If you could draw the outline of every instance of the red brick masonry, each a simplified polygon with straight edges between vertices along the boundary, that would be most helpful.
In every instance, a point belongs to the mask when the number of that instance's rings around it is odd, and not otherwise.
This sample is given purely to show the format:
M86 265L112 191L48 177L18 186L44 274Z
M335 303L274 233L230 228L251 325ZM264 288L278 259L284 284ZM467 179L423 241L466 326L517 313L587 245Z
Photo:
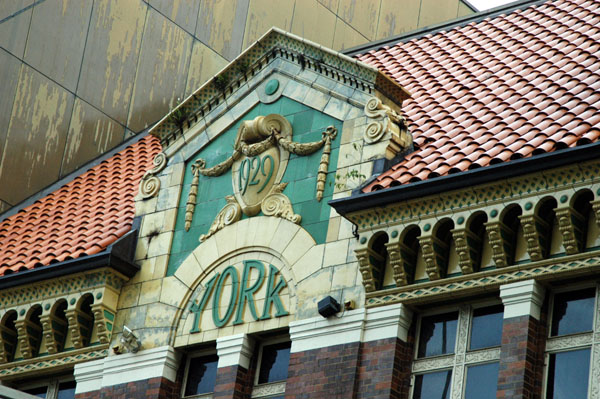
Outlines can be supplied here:
M286 399L330 398L367 399L409 398L410 367L412 354L412 347L396 338L390 338L364 343L352 343L291 354L286 387Z
M158 377L147 380L143 380L125 383L102 388L101 390L82 393L75 396L76 399L175 399L179 398L180 388L180 384L169 380L163 377Z
M252 369L248 370L241 366L235 366L223 367L218 369L214 392L213 399L241 399L250 398L253 385L253 378L254 374Z
M503 320L503 328L497 394L497 399L509 398L513 399L518 398L529 399L538 397L540 392L541 370L543 351L541 341L543 341L543 334L540 322L531 316L521 316Z

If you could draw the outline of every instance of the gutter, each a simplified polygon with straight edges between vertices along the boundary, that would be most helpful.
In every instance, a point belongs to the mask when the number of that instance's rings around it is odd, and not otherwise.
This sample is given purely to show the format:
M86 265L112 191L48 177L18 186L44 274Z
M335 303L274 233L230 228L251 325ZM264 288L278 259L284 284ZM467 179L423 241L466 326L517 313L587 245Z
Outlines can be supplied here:
M600 141L586 146L569 148L553 152L507 162L458 173L406 184L373 192L353 194L349 197L332 200L328 202L340 215L345 216L351 213L377 207L381 207L400 202L483 184L495 181L533 173L600 158Z
M109 267L129 278L133 277L141 268L133 262L133 256L136 247L138 231L137 228L128 232L108 247L105 251L92 255L44 266L34 269L22 271L0 277L0 290L33 283L54 279L68 275L90 271L101 268Z

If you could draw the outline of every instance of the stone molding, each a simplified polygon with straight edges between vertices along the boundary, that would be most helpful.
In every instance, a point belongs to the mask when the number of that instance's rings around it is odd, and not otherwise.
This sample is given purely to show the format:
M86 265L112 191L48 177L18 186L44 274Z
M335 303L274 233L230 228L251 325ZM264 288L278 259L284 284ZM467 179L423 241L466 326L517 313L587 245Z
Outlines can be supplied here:
M404 342L407 342L408 334L412 321L413 313L409 308L402 304L395 304L376 308L367 309L362 342L366 342L394 337L398 338Z
M504 319L529 315L538 320L540 319L540 310L544 300L545 289L538 283L532 279L508 284L500 286L500 296L504 305Z
M237 88L245 86L253 77L263 77L266 67L279 59L294 63L299 71L305 69L317 74L328 77L371 96L377 91L401 104L403 100L410 97L410 93L390 78L373 67L310 41L288 33L274 27L262 36L253 47L247 49L225 68L203 85L161 120L150 130L150 134L160 138L165 147L174 141L180 134L212 110L234 97ZM242 64L246 65L244 73L239 72L238 66ZM183 115L183 118L173 118L178 114Z
M218 368L239 365L243 367L247 370L249 369L250 363L254 350L255 342L251 337L244 333L226 337L218 338L216 342L217 352L219 359L218 364Z
M75 365L74 374L77 383L76 394L92 391L96 391L106 387L134 381L143 380L158 377L163 377L175 383L181 355L169 346L164 346L133 353L109 356L103 359Z
M398 338L406 342L410 326L412 322L412 312L404 304L394 304L372 309L360 309L344 312L341 317L331 317L326 319L318 317L297 321L290 323L290 334L292 342L291 352L295 353L337 345L358 342L367 342L390 338Z
M366 311L364 308L351 311L347 311L342 317L333 316L329 318L317 317L291 322L289 327L291 340L292 340L291 353L301 352L336 345L352 343L361 341Z

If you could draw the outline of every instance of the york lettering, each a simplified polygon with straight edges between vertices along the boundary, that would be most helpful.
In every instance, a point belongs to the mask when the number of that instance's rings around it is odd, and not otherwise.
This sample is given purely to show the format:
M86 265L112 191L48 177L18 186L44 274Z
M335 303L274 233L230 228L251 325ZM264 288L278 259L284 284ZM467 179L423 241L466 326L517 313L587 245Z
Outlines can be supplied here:
M219 328L224 326L233 318L233 326L244 323L243 317L247 306L251 316L255 321L271 319L273 308L275 311L274 317L285 316L289 314L284 307L280 294L287 284L275 266L269 264L268 273L263 262L255 260L247 260L243 262L244 266L240 282L237 269L233 266L229 266L220 273L215 274L205 285L200 301L192 304L190 310L194 315L193 326L189 333L200 333L200 323L203 312L212 300L212 320L215 326ZM258 309L255 300L255 296L264 284L266 278L266 284L264 302L262 309ZM227 285L230 285L229 295L224 295ZM256 276L254 281L250 281L253 274Z

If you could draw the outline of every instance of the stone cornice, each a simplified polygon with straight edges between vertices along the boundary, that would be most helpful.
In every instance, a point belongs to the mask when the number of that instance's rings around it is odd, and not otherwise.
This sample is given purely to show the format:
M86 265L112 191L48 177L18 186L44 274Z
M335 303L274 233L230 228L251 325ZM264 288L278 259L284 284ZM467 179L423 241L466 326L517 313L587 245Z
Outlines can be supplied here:
M160 138L164 147L172 142L187 128L193 125L206 114L226 102L233 92L257 75L276 58L283 58L298 64L301 69L307 69L340 82L370 95L374 95L376 90L400 107L403 100L410 97L410 93L395 81L372 66L299 37L276 28L272 28L256 42L186 99L161 120L149 132Z

